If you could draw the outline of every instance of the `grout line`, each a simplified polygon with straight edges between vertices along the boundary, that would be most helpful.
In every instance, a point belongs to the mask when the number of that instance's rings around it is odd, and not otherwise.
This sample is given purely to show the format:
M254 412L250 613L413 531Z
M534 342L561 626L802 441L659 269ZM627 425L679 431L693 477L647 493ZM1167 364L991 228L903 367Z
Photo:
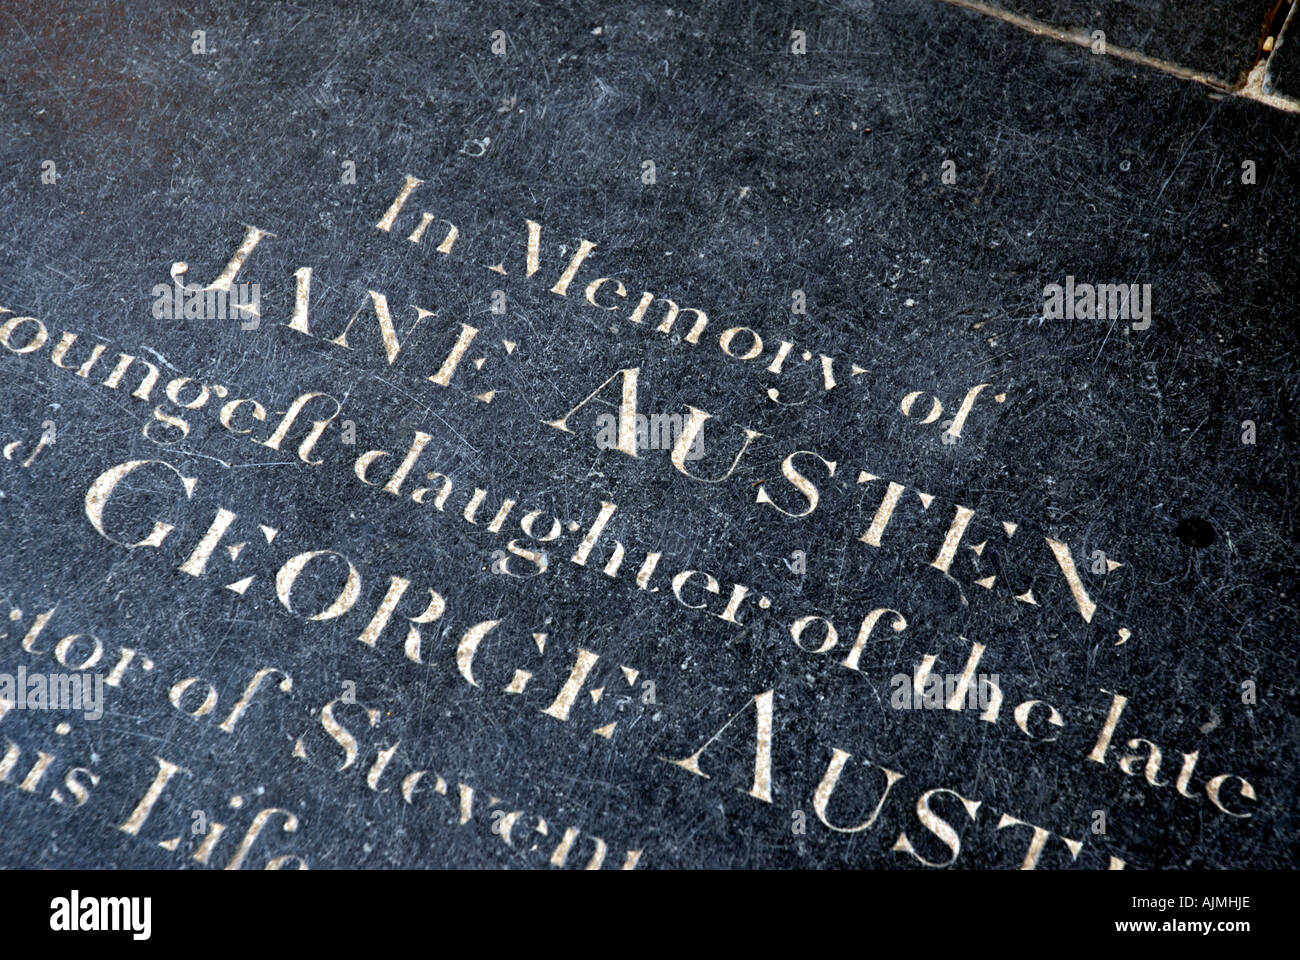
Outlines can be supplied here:
M1216 91L1254 101L1287 112L1300 113L1300 100L1263 91L1262 85L1265 74L1265 61L1261 60L1251 70L1245 81L1235 86L1231 86L1208 74L1133 50L1115 45L1107 41L1105 45L1105 55L1160 71L1184 80L1199 83ZM1062 29L1034 19L1006 11L977 0L938 0L944 3L997 19L1034 34L1090 49L1093 41L1088 32L1081 29Z

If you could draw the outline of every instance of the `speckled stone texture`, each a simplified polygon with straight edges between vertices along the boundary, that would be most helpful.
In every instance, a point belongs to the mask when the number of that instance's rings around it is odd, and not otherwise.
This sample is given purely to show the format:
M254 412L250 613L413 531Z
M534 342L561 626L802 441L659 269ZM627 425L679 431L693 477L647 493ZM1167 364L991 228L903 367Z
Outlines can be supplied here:
M1268 60L1264 89L1268 92L1294 97L1300 89L1300 20L1293 9L1277 38L1276 45Z
M110 691L102 720L12 709L0 729L22 752L0 789L0 867L224 867L260 808L293 811L298 829L272 818L244 866L294 854L314 867L546 867L567 826L581 830L565 866L584 866L602 837L611 868L639 848L638 868L923 868L894 844L904 831L925 860L944 863L951 850L916 820L917 797L942 786L982 805L973 821L950 793L933 804L963 840L952 869L1019 868L1030 831L997 825L1005 814L1052 831L1039 868L1296 866L1295 345L1300 119L945 5L912 0L853 4L196 4L182 11L131 3L5 5L0 32L0 307L44 321L53 341L32 355L0 351L0 440L26 444L0 467L0 612L22 610L0 642L0 671L51 669L60 637L95 633L108 669L124 645L155 661ZM548 426L619 370L634 367L647 412L709 411L702 475L723 473L746 426L761 432L727 482L703 484L673 468L667 452L598 449L592 405L564 432ZM1213 30L1189 8L1171 19L1134 3L1111 12L1111 40L1232 78L1249 58L1256 3L1220 12ZM269 230L240 277L262 283L262 323L153 318L151 291L181 259L200 281L216 277L250 224ZM580 537L565 527L544 575L520 580L494 571L519 518L497 535L486 524L504 496L587 529L604 499L619 509L587 567L569 561ZM968 711L894 709L890 679L936 654L936 672L959 673L974 642L1007 695L997 724ZM296 552L344 552L362 574L361 599L347 616L311 623L277 598L274 572ZM142 539L159 516L177 526L162 548L127 550L95 532L85 514L86 489L111 465L161 457L200 481L189 503L161 468L113 503L118 539ZM185 375L266 404L267 423L245 437L221 427L213 398L180 441L153 417L168 379ZM371 448L402 456L417 429L431 436L420 465L457 478L445 511L390 495L357 480L352 463ZM1151 284L1152 322L1043 318L1044 287L1067 280ZM295 395L315 389L345 400L315 451L319 467L258 443ZM626 320L642 289L708 311L709 329L695 347ZM813 795L837 749L852 754L825 815L842 828L871 816L889 769L903 774L871 828L848 834L821 825ZM793 520L754 500L760 483L791 513L805 504L779 471L796 449L839 464L833 479L811 457L795 461L822 494L812 516ZM119 351L153 361L164 375L151 403L100 386ZM753 794L755 696L772 690L770 803ZM567 721L544 714L582 648L601 658ZM177 571L222 506L239 516L202 577ZM394 574L412 583L397 617L373 648L357 641ZM157 756L182 767L137 835L120 830L157 771ZM905 612L905 632L877 625L855 671L841 665L866 613L882 606ZM931 565L959 503L978 514L948 577ZM1045 543L1066 542L1097 612L1085 623ZM447 612L422 628L427 665L403 656L404 632L435 585ZM193 718L168 701L172 685L194 675L218 690L212 713ZM425 209L461 230L453 255L405 240ZM861 542L889 480L909 489L880 549ZM451 387L429 383L463 322L482 332ZM219 727L255 670L273 666L293 676L291 691L266 681L230 733ZM581 298L586 282L606 274L627 283L629 302L606 316ZM486 619L501 621L479 651L473 687L456 667L458 638ZM717 334L736 325L762 332L763 363L726 358ZM1158 786L1117 766L1134 738L1160 745ZM290 329L296 269L312 266L311 339ZM1105 765L1087 760L1111 700L1130 698ZM386 294L403 348L389 364L366 291ZM582 237L599 244L564 299L547 289ZM833 619L839 646L818 655L819 631L795 645L789 626L801 614ZM357 756L324 731L319 713L348 683L360 703L337 707ZM296 610L321 609L343 582L341 567L292 594ZM424 180L390 234L374 228L408 174ZM691 610L673 598L670 573L708 570L723 592L690 585ZM1223 814L1205 796L1206 779L1226 772L1253 784L1255 803L1226 783ZM1027 738L1011 710L1036 698L1061 712L1059 731L1036 713ZM526 218L543 224L542 273L525 277ZM963 395L987 382L955 444L942 434ZM664 554L655 594L632 582L646 549ZM72 765L100 776L83 806L61 784ZM739 626L717 616L734 582L752 587ZM202 864L196 810L228 832ZM33 655L20 647L35 615L57 608ZM36 789L20 787L39 751L58 757ZM688 757L735 718L698 761L707 779L662 760ZM764 370L780 339L799 344L783 375ZM63 370L49 356L62 330L81 334ZM460 516L474 485L491 491L475 526ZM612 537L630 546L626 569L604 577ZM75 375L92 341L108 345L94 377ZM1172 781L1191 752L1200 755L1185 798ZM526 694L502 694L517 666L535 673ZM835 357L836 388L824 391L816 353ZM58 441L22 467L48 420ZM522 810L507 845L499 814ZM328 343L359 312L346 349ZM429 769L409 804L402 780ZM436 311L413 334L414 304ZM946 413L922 424L931 393ZM377 755L398 745L372 786ZM200 710L201 684L179 702ZM197 29L213 53L191 53Z
M1025 16L1055 27L1070 30L1103 31L1106 42L1203 73L1231 86L1245 80L1246 73L1259 56L1265 22L1279 5L1279 0L1191 0L1187 3L1162 0L991 0L988 6ZM1280 0L1289 6L1291 0Z

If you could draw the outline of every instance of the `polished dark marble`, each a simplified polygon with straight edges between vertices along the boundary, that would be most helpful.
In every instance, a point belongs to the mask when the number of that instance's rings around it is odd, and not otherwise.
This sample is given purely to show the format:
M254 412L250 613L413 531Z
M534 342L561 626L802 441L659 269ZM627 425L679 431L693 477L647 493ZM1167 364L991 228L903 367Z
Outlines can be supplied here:
M1295 867L1295 348L1288 330L1300 281L1300 118L936 4L647 4L209 4L161 13L127 3L19 7L0 27L0 305L246 395L286 399L310 388L347 393L356 446L329 429L317 469L197 418L186 441L163 448L144 436L152 408L32 356L0 352L0 416L6 444L58 423L58 442L29 468L0 460L0 611L58 609L57 635L88 632L151 652L168 683L195 674L218 682L221 708L205 723L182 714L145 678L110 694L107 716L58 736L52 716L13 710L0 728L24 753L0 791L0 866L196 866L195 809L241 833L261 805L295 810L299 830L269 826L248 865L291 851L318 867L543 866L563 824L645 852L641 867L916 867L890 846L904 829L936 860L946 848L914 819L917 792L946 786L988 804L965 836L959 868L1019 867L1027 837L995 826L1001 811L1088 843L1078 866L1121 856L1132 868ZM873 641L860 673L798 648L773 612L736 627L568 562L524 583L491 572L500 537L444 514L360 486L350 464L362 449L396 449L417 428L433 434L429 459L556 513L588 522L602 497L619 504L618 537L767 591L778 609L835 615L846 645L863 613L881 604L907 610L909 631ZM282 529L284 549L345 549L364 569L370 606L390 571L445 583L449 617L425 633L439 666L417 672L391 633L376 651L359 644L357 616L315 625L287 616L265 576L243 596L176 570L184 555L128 551L95 534L83 513L86 487L107 465L162 455L203 478L180 542L192 544L219 505ZM862 364L868 372L824 395L807 365L777 405L752 367L642 331L521 279L525 217L544 223L547 244L600 243L583 278L602 270L709 310L713 329L745 324ZM618 368L643 367L643 401L659 412L691 405L764 432L731 483L705 486L675 472L662 452L635 460L546 426ZM350 352L288 331L294 270L313 265L313 323L337 332L373 289L387 291L405 335L413 302L438 309L430 338L466 322L521 343L514 374L491 406L426 382L433 347L415 345L394 365L359 320ZM582 723L563 724L496 691L464 682L447 648L474 616L499 616L516 647L485 645L485 678L547 631L555 655L587 647L656 681L656 701L583 703ZM1082 568L1101 551L1125 566L1085 576L1100 613L1085 625L1045 559L1038 607L945 578L928 565L956 502L1069 541ZM889 680L931 651L954 673L976 640L1013 700L1047 699L1070 720L1058 743L1028 743L1005 713L996 727L964 713L891 709ZM1254 6L1181 8L1176 17L1134 3L1101 19L1112 41L1232 78L1248 60ZM1109 703L1105 690L1131 693L1122 733L1164 748L1163 784L1184 752L1201 755L1195 783L1225 771L1250 779L1261 799L1246 820L1084 759ZM213 277L250 223L274 232L247 267L265 286L262 325L154 320L151 292L178 259ZM1152 326L1043 318L1044 286L1070 277L1152 285ZM819 450L843 464L823 512L790 522L753 501L790 449ZM855 493L859 469L933 492L945 515L913 513L896 535L925 548L875 553L858 539L876 507ZM750 798L752 707L705 758L706 781L658 758L688 755L764 689L775 689L772 804ZM446 259L373 227L407 173L427 181L410 203L460 225L465 253ZM815 820L812 794L836 747L855 755L831 814L842 824L864 819L875 800L867 760L907 775L871 831L834 834ZM1005 405L978 408L958 445L898 413L899 398L917 389L954 401L982 381L1007 392ZM103 779L83 808L19 786L37 749L98 769ZM322 733L317 714L347 680L383 717L373 730L359 707L343 713L365 754L340 772L346 752ZM233 734L216 725L253 670L271 663L294 674L294 691L261 693ZM138 838L119 829L152 777L157 755L187 767ZM553 828L510 847L491 831L493 811L526 809ZM409 812L393 773L423 766L446 775L449 800L429 786ZM31 662L13 625L0 644L0 672ZM402 745L376 790L365 783L377 750ZM471 824L459 824L457 783L479 796ZM556 689L568 661L540 670L535 689ZM1025 11L1067 22L1075 4ZM589 732L606 719L624 725L610 741ZM506 281L482 268L505 256L514 274ZM1072 865L1055 839L1043 867ZM508 313L492 314L493 290L505 285ZM807 54L791 53L792 30L805 31ZM301 735L314 763L293 759Z
M1174 3L1159 0L990 0L989 5L1063 29L1105 32L1105 41L1179 66L1202 72L1231 87L1245 81L1246 73L1259 57L1265 24L1278 5L1278 0L1192 0Z

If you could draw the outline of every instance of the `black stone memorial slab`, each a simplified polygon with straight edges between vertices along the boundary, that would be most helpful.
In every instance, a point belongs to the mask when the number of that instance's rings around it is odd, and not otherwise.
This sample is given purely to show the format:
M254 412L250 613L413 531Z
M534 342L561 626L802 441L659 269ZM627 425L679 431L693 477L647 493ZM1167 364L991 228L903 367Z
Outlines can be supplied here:
M1045 869L1295 867L1295 304L1300 115L1055 41L944 3L884 4L206 4L162 11L127 3L9 6L0 37L0 867L345 867ZM1249 62L1263 3L1232 8L1118 5L1099 21L1120 42L1231 79Z

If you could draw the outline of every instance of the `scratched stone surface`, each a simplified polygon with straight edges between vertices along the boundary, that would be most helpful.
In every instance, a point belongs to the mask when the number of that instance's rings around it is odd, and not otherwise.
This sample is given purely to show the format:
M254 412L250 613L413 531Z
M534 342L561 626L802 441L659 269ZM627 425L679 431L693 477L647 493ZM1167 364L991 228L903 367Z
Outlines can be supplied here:
M1203 74L1231 87L1243 80L1260 53L1264 24L1279 6L1279 0L1196 0L1174 3L1163 0L1115 0L1101 4L1084 0L992 0L989 6L1067 31L1082 31L1092 37L1095 31L1102 30L1105 42ZM1289 8L1290 0L1281 0L1281 4Z
M1300 86L1300 21L1293 10L1278 36L1275 48L1268 60L1264 88L1266 92L1292 96Z
M309 867L533 867L742 868L1019 868L1034 824L1049 832L1039 868L1292 868L1296 864L1295 308L1300 118L932 2L860 5L440 4L202 4L182 13L123 3L8 6L0 18L0 324L8 331L0 355L0 674L82 671L107 677L102 715L0 706L0 866L214 868ZM642 412L707 412L700 460L598 444L598 414L615 415L632 369ZM214 282L252 226L264 231L234 281L258 283L260 318L155 315L159 285ZM936 674L960 676L975 643L1005 698L998 711L897 708L897 682L932 655ZM1150 284L1150 322L1044 318L1045 287L1069 282ZM643 290L683 307L670 332L628 319ZM1103 762L1089 760L1117 693L1128 699ZM958 853L916 817L919 798L927 800L961 840ZM1206 65L1240 62L1230 34L1206 34ZM551 291L584 239L595 243L563 296ZM409 175L420 180L386 231L377 227ZM583 563L574 562L605 503L617 505ZM87 496L112 468L139 462L102 500ZM816 510L781 471L792 464L818 491ZM420 435L424 445L395 493L384 489ZM302 394L316 396L277 441L272 431ZM896 488L877 547L862 539ZM385 298L394 336L386 346L373 291ZM980 383L958 435L950 434L964 397ZM940 564L962 507L972 518ZM528 220L542 226L531 276Z

